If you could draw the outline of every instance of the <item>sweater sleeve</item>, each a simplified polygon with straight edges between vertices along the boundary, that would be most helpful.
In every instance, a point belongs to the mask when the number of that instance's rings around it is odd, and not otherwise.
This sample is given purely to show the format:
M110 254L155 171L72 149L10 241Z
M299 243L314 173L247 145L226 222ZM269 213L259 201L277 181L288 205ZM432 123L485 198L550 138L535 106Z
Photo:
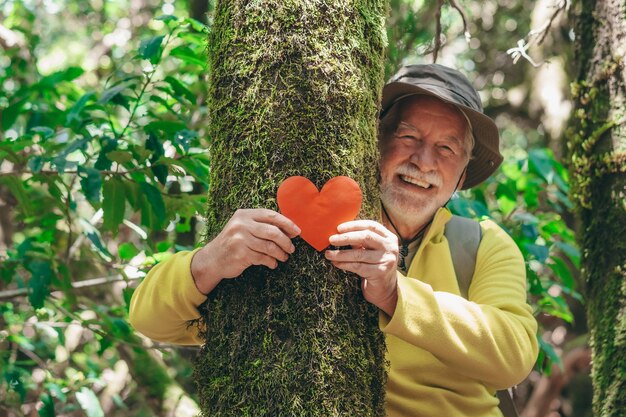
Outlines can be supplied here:
M136 330L148 337L158 341L184 345L199 345L204 342L199 338L197 327L189 325L189 321L199 318L200 314L197 308L207 297L197 289L190 271L191 261L196 251L181 251L153 267L133 294L130 305L129 321Z
M380 318L382 330L429 352L443 363L461 374L480 381L495 389L502 389L519 383L528 375L537 358L538 348L536 337L537 325L526 299L525 265L521 253L511 238L493 222L483 222L483 237L478 251L475 271L469 291L469 301L453 293L433 290L432 286L419 280L398 274L398 303L392 319L384 315Z

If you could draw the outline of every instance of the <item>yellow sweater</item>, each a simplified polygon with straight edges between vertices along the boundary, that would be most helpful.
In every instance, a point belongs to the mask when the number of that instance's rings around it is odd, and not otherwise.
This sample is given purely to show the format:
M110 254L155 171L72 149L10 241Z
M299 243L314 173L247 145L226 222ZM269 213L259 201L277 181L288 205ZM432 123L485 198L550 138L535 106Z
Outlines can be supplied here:
M536 322L526 301L526 286L524 260L512 239L492 221L481 221L482 238L477 257L475 273L469 291L469 300L461 298L447 241L443 233L450 214L447 209L439 209L410 266L407 276L398 273L398 303L393 318L381 313L380 328L385 333L390 366L386 391L387 417L462 417L482 417L501 416L495 391L519 383L528 375L537 357ZM138 331L155 340L187 345L202 344L196 329L187 327L187 321L200 317L196 307L207 298L196 289L190 273L190 263L194 252L181 252L154 267L134 293L131 301L130 322Z

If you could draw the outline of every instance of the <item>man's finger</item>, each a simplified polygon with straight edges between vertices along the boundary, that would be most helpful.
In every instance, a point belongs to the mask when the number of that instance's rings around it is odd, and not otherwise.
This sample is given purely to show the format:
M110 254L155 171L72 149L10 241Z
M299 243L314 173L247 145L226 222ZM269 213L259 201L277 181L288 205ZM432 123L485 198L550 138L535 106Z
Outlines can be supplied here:
M366 279L371 276L373 272L377 270L371 265L362 263L354 262L332 262L333 265L338 268L345 271L354 273L358 275L362 278Z
M359 230L355 231L347 232L330 236L329 241L333 246L344 246L363 247L369 249L379 249L385 247L385 241L383 236L374 232L367 230Z
M254 238L251 238L248 243L248 247L251 251L265 255L280 261L284 262L289 258L289 253L285 251L273 241Z
M325 251L325 257L332 262L346 262L355 263L359 262L369 264L379 264L383 255L382 251L376 251L361 249L350 249L346 250L329 250Z
M386 227L379 223L371 220L355 220L340 224L337 228L339 233L344 233L354 231L365 230L369 230L378 234L382 236L389 236L393 233L386 228Z
M289 236L280 228L271 224L265 223L256 223L250 228L250 232L254 238L273 242L277 245L284 251L288 253L294 253L295 248Z
M250 261L251 265L265 266L271 269L275 269L278 265L278 261L273 257L262 253L257 252L253 252L250 256Z
M291 220L285 216L275 211L267 209L255 209L255 211L252 218L258 222L264 223L268 223L278 227L287 235L291 238L298 236L301 232L300 228Z

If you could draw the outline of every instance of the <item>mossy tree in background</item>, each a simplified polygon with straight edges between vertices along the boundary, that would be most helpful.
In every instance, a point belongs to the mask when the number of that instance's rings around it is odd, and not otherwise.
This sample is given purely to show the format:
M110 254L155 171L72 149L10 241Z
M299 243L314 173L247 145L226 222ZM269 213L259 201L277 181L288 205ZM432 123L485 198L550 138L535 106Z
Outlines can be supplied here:
M223 0L216 5L213 28L209 40L209 101L211 149L211 179L208 214L208 240L214 237L238 208L276 208L275 197L279 184L290 175L303 175L320 187L333 176L346 175L358 181L364 194L361 218L378 218L376 118L383 78L384 20L385 2L381 0L346 1L264 0L255 2ZM384 340L377 323L378 311L362 299L359 277L339 271L302 240L296 239L296 252L275 271L252 267L245 271L242 277L219 284L202 308L206 342L195 367L202 411L205 416L382 416L384 396Z
M582 271L586 284L587 314L593 353L594 416L611 417L623 416L626 409L626 238L626 109L626 70L625 66L626 4L623 0L601 1L585 0L577 4L577 61L580 65L578 80L572 87L576 102L575 121L570 138L572 189L581 222L579 237L582 249Z

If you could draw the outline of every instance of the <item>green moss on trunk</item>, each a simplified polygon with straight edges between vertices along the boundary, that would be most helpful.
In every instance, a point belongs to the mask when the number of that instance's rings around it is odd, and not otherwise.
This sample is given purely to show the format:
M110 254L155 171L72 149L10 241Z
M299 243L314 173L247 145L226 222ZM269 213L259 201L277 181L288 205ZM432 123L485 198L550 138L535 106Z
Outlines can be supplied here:
M591 337L593 360L592 376L594 388L594 417L621 417L626 409L626 138L626 86L624 82L624 53L622 41L626 35L626 3L622 0L602 1L586 0L578 3L577 60L581 66L577 82L572 86L576 103L575 120L570 132L572 194L581 222L579 237L583 253L581 264L586 286L587 314Z
M383 81L384 1L352 1L262 0L258 1L220 1L216 7L213 30L209 40L209 97L211 148L211 184L208 213L209 225L208 239L214 237L238 208L262 207L276 209L275 196L279 185L287 176L304 175L320 187L333 176L348 175L360 183L364 196L361 218L378 218L376 116ZM202 307L207 343L198 359L195 373L204 416L384 416L384 339L378 328L377 311L363 300L358 277L335 270L321 255L298 238L294 255L275 271L251 267L239 278L222 282Z

